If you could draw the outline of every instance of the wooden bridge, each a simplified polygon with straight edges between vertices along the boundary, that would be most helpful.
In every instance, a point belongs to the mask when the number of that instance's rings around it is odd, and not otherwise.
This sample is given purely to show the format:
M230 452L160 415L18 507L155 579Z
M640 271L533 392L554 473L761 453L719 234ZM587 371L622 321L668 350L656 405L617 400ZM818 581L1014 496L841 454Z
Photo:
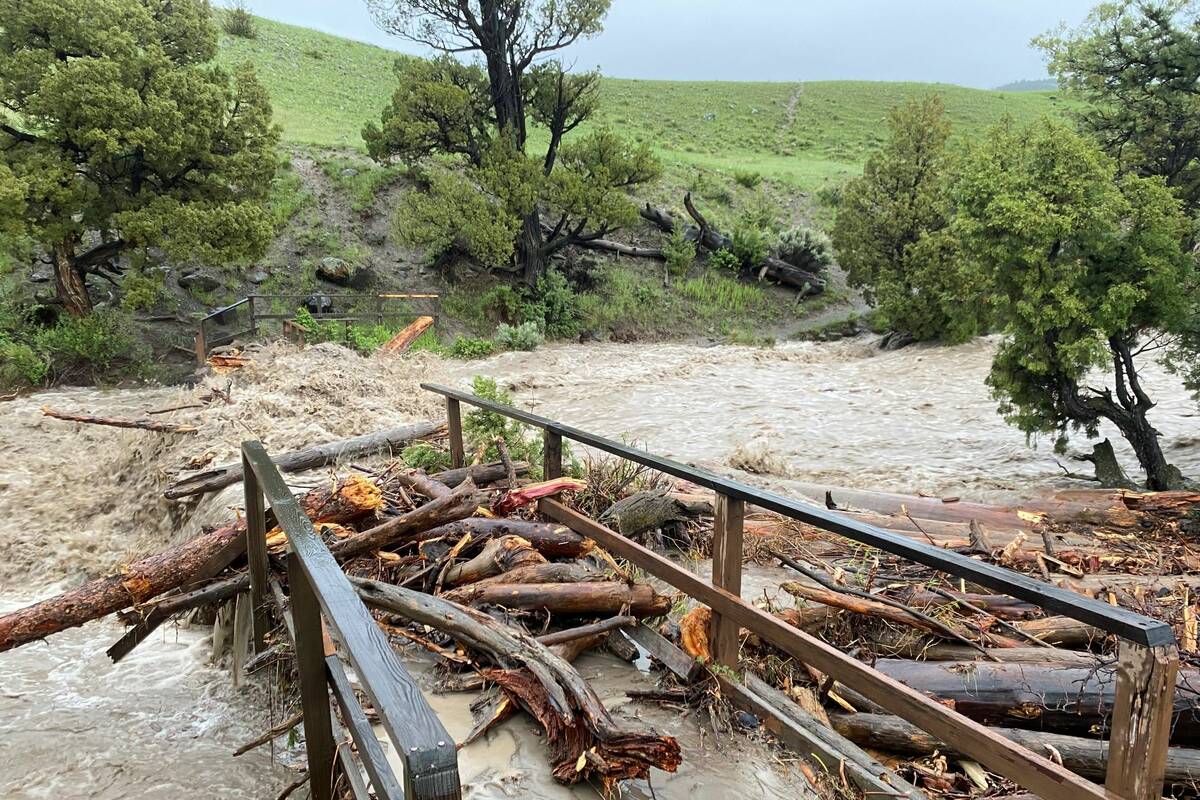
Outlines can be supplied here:
M554 500L539 500L541 515L570 527L713 610L712 642L723 691L733 702L764 718L784 742L804 755L835 763L843 756L823 737L796 725L764 692L762 681L740 669L738 632L744 628L920 728L983 765L1047 800L1150 800L1161 797L1179 660L1173 630L1166 624L984 562L918 542L831 511L741 483L534 414L443 386L422 384L445 399L453 467L463 466L462 403L489 411L543 430L546 478L561 476L564 439L709 488L716 496L711 582ZM1097 785L868 666L827 643L746 602L740 596L744 513L748 503L1084 622L1120 638L1115 707L1112 712L1105 786ZM330 799L337 760L356 797L449 799L461 797L456 746L293 496L277 468L257 441L243 444L246 536L255 649L261 651L270 626L270 608L276 606L292 639L299 676L312 796L318 800ZM288 536L288 598L270 577L265 537L267 507ZM402 763L402 776L396 777L341 664L339 652L348 660ZM644 646L680 675L692 675L695 664L664 639L641 627ZM903 789L863 770L847 770L867 795L905 796ZM358 753L336 745L348 733Z

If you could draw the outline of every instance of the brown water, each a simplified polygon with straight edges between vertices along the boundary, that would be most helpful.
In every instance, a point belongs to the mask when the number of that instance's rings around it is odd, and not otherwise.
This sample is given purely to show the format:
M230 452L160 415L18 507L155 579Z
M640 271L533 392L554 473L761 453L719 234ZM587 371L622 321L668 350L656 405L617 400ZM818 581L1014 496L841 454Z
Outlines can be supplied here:
M216 464L231 461L242 438L261 438L275 452L386 427L438 414L439 401L416 388L421 379L467 385L472 374L492 374L514 389L520 403L587 430L636 439L654 451L782 489L794 480L995 500L1034 495L1065 485L1049 446L1035 450L1000 420L983 384L994 342L880 353L867 338L831 344L796 344L768 350L729 347L601 345L545 347L534 354L508 353L481 362L444 364L428 358L363 360L330 345L298 353L277 346L233 379L234 404L164 416L202 426L197 437L172 437L44 420L41 405L129 417L195 397L185 389L62 390L0 404L0 607L14 608L195 533L200 525L227 518L240 490L235 486L196 505L170 505L156 496L183 464L211 449ZM269 797L290 779L294 752L273 760L265 749L233 760L231 750L269 725L266 699L253 684L233 689L225 671L210 665L206 630L167 628L114 667L102 652L122 633L119 625L104 620L0 656L0 798ZM675 710L625 703L623 688L653 681L604 655L587 655L580 666L618 715L633 715L682 739L686 767L676 776L655 775L655 792L662 800L729 796L804 797L804 780L749 741L716 738L697 720ZM462 753L462 773L472 798L589 796L590 790L568 792L547 780L544 756L531 724L519 718ZM1173 379L1152 368L1145 377L1160 405L1153 413L1169 457L1190 475L1200 474L1200 431L1192 401ZM454 736L468 729L467 695L432 698ZM780 574L748 572L745 594L776 593ZM649 797L648 786L631 786L633 797Z

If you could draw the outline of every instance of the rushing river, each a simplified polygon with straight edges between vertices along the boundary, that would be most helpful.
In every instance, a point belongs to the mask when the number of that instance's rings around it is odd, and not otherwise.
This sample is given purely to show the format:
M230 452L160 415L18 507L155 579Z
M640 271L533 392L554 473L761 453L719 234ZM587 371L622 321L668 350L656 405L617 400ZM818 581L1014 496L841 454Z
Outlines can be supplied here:
M767 350L679 345L581 345L545 347L535 353L509 353L471 364L394 366L310 349L308 360L327 359L286 387L260 390L234 386L235 405L221 411L275 448L393 425L397 406L418 377L466 385L475 373L491 375L513 391L520 404L586 430L635 440L653 451L786 490L791 480L998 501L1026 497L1068 485L1048 442L1036 450L1000 419L983 383L995 342L881 352L866 338L830 344L795 344ZM264 748L234 760L230 752L269 725L263 689L252 684L234 689L225 671L209 664L206 630L166 628L116 666L103 653L120 634L120 625L104 620L0 656L0 798L82 798L271 797L295 775ZM161 503L136 502L161 484L161 471L202 452L206 443L168 450L154 435L45 423L38 410L45 403L119 416L180 401L182 390L157 388L110 391L63 390L0 404L0 611L10 609L168 543L170 529L188 533L227 514L238 493L229 491L185 513ZM681 737L687 767L679 776L655 782L658 798L697 798L755 788L754 796L794 797L798 786L763 759L762 750L715 740L689 720L646 709L635 712ZM552 787L529 722L518 720L463 753L463 772L473 798L581 795ZM1169 458L1187 474L1200 476L1200 431L1193 401L1171 376L1152 366L1144 377L1159 404L1152 414ZM580 666L615 706L630 671L590 654ZM436 698L434 703L456 736L469 728L465 699ZM766 573L747 576L748 592L761 593L778 577ZM380 396L379 381L401 382L393 396ZM433 401L403 411L409 416L437 408ZM271 426L291 413L293 429ZM295 428L296 419L314 421L308 430ZM1127 448L1118 447L1134 475Z

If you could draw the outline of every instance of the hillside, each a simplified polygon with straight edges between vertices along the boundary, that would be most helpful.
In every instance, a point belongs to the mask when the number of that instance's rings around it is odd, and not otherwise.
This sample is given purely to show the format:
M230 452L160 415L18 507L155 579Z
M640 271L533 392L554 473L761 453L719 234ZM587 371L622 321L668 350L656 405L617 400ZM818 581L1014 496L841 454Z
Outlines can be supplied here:
M790 83L684 82L604 79L600 124L653 143L671 169L704 168L723 172L752 171L806 190L818 188L825 180L853 174L886 133L882 122L888 110L910 96L934 92L943 96L957 135L970 136L1008 115L1020 122L1060 111L1062 105L1051 93L987 91L943 84L842 81ZM376 117L393 90L392 66L396 53L379 47L260 18L258 38L251 40L222 36L221 59L228 64L251 60L271 93L277 118L291 144L361 148L360 130L365 122Z

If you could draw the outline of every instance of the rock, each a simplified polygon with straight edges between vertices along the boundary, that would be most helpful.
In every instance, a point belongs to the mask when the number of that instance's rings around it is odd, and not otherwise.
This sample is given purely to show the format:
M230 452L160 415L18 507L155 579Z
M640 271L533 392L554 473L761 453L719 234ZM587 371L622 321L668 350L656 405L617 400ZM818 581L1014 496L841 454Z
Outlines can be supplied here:
M332 257L321 258L316 270L316 277L339 286L349 286L355 272L353 267L343 259Z
M327 314L332 313L334 309L332 298L326 295L316 294L312 294L307 297L304 302L305 307L311 314Z
M257 285L261 284L267 280L271 276L268 272L262 269L256 268L246 273L245 280L250 283Z
M751 730L758 728L761 722L757 716L744 711L736 711L735 718L737 724L744 729Z
M48 268L38 268L33 271L29 277L30 282L39 284L52 282L54 278L52 271Z
M348 167L343 169L339 173L341 177L348 178L352 178L358 175L358 170Z
M180 275L177 280L179 286L191 292L210 292L220 288L222 282L213 274L205 270L194 270Z
M711 112L710 112L703 115L703 120L707 122L711 122L716 120L716 114Z

